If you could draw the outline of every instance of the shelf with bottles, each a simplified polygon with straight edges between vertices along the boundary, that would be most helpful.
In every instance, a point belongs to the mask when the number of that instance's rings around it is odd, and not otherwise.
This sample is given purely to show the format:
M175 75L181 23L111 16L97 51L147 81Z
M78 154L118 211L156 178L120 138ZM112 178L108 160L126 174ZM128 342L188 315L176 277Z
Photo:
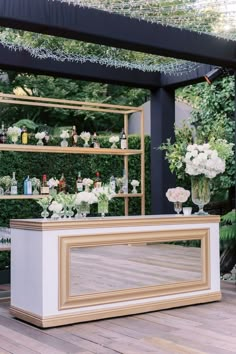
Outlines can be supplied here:
M38 153L36 152L50 153L54 153L77 154L81 154L112 155L119 155L124 156L142 154L142 150L126 149L122 149L100 148L94 148L76 147L72 147L50 146L45 146L29 145L7 144L0 144L0 151L6 151L27 152L31 152Z
M23 195L25 194L19 195L19 194L17 195L0 195L0 200L15 200L30 199L35 200L47 197L50 195L48 194L28 195ZM137 197L141 197L144 195L141 193L134 194L132 193L119 193L115 194L114 198L130 198Z

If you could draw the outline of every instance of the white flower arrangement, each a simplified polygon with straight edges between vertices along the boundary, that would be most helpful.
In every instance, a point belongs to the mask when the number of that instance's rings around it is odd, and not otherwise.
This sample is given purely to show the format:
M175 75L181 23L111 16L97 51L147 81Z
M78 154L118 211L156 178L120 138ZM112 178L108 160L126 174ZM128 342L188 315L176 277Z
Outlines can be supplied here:
M62 211L63 207L63 204L56 201L52 201L52 202L48 208L51 211L57 214L58 214Z
M39 179L35 177L33 177L32 179L31 177L31 182L33 187L39 188L41 184L41 183L40 179Z
M207 178L211 179L215 177L219 174L225 172L225 160L219 157L217 151L210 148L210 144L204 144L200 145L194 144L192 145L188 145L186 154L184 160L186 164L185 172L192 176L201 175L205 175Z
M21 135L21 129L15 126L11 127L9 127L7 131L7 135L11 137L13 136L17 136L17 137Z
M35 134L35 138L38 140L41 140L45 138L46 134L45 132L39 132Z
M109 186L104 186L102 187L93 189L92 193L97 197L98 202L107 201L111 200L116 194L114 191L113 192Z
M137 180L133 180L132 179L131 184L133 187L138 187L140 184L141 183Z
M69 138L69 134L67 130L63 130L61 134L60 133L60 138L64 139L68 139Z
M183 189L185 188L179 187L175 187L177 188L171 188L167 190L166 195L167 199L171 202L178 202L182 203L186 202L190 195L190 191Z
M90 204L92 204L97 203L97 199L94 193L90 192L89 192L83 191L85 192L81 192L77 194L75 202L76 205L80 205L83 202Z
M83 185L86 186L91 186L93 184L93 180L89 178L84 178L82 181Z
M117 136L112 136L109 138L109 142L111 143L115 143L119 142L119 137Z
M9 176L3 176L1 179L1 185L5 186L5 188L9 188L11 185L11 177Z
M83 140L88 141L90 138L91 134L88 132L82 131L84 132L81 132L80 136Z
M58 186L59 182L60 181L54 178L50 178L47 183L47 186L48 184L49 188L53 188Z

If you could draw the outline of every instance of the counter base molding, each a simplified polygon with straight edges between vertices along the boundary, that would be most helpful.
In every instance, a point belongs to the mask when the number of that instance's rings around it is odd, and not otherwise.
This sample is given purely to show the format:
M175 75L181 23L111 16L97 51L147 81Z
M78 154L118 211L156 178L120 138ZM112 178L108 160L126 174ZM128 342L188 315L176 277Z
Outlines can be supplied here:
M88 221L80 220L74 223L63 221L61 230L58 223L41 220L12 220L12 264L11 315L43 328L114 317L122 316L221 300L219 262L219 216L190 218L196 223L185 223L186 217L169 216L151 216L107 218L95 228L95 217Z
M125 307L124 305L119 308L110 310L111 309L107 309L96 311L92 311L85 314L82 314L78 312L72 314L43 317L21 310L12 306L10 309L10 313L15 317L39 327L43 328L47 328L66 325L97 320L131 315L142 313L150 312L167 309L206 303L220 301L222 297L220 292L215 292L210 294L194 295L186 297L179 297L178 299L162 300L156 301L155 303L145 304L139 304Z

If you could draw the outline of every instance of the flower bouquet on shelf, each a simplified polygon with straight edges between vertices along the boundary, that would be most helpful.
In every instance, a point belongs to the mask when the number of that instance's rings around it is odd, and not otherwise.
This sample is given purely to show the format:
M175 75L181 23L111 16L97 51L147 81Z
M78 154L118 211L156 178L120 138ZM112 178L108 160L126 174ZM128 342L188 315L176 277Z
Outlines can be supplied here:
M57 189L56 189L58 186L59 182L60 181L55 178L50 178L47 183L47 184L49 188L49 194L53 196L55 196L57 193Z
M73 208L74 210L75 206L76 194L66 194L62 192L54 196L55 201L63 205L63 211L61 211L61 216L65 217L64 218L68 217L69 218L73 217L74 213Z
M63 130L61 134L60 135L61 140L62 138L61 145L62 147L66 147L68 146L68 142L67 139L69 138L69 134L67 130Z
M75 204L76 209L77 211L76 218L84 217L85 218L90 212L90 205L96 203L97 203L97 199L94 193L83 191L85 192L81 192L76 195Z
M53 215L52 213L51 218L55 220L60 219L61 215L61 212L63 208L63 204L58 202L54 200L55 201L52 201L48 208L49 210L53 212Z
M174 209L179 215L182 210L182 203L186 202L190 195L190 191L183 189L185 188L179 187L175 187L177 188L171 188L167 190L166 195L166 196L169 201L174 203Z
M109 202L116 194L110 187L105 185L105 186L98 188L93 189L93 192L97 199L98 205L98 213L103 217L108 213L109 209Z
M1 179L1 184L4 190L4 194L7 195L11 194L10 193L11 181L11 177L9 176L3 176Z
M112 136L109 138L109 142L112 144L111 147L112 149L116 149L117 147L117 145L116 145L119 141L119 136Z
M84 132L81 132L80 136L83 141L84 139L84 145L82 146L86 147L89 147L89 144L88 143L90 139L91 134L88 132L82 131Z
M82 181L83 186L85 186L85 192L89 192L90 190L90 188L93 184L93 180L89 178L84 178Z
M33 195L37 195L39 194L39 190L41 185L41 181L37 178L35 177L34 176L31 180L33 191Z
M7 131L7 136L9 136L12 142L12 143L16 144L20 135L21 135L21 129L15 126L11 127L9 127Z
M35 134L35 138L39 141L37 141L37 145L41 146L45 144L43 144L43 139L45 138L46 134L45 132L39 132Z
M52 197L50 196L48 197L47 197L37 200L37 203L41 206L43 210L41 214L41 216L45 219L49 216L49 212L47 210L52 200Z
M132 179L131 184L133 188L131 192L133 194L137 194L138 192L137 191L137 187L139 187L140 183L138 180L133 180Z

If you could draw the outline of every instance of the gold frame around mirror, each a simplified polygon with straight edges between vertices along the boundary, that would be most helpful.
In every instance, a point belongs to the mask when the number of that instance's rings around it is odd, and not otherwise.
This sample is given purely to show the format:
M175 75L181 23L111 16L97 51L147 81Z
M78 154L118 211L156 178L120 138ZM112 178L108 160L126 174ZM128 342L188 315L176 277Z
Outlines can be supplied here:
M63 236L59 237L59 310L78 308L88 306L92 306L110 303L115 303L123 301L135 300L182 293L187 292L191 292L209 289L210 279L209 230L210 229L185 229L183 230L149 231L129 232L117 232L105 234L98 234ZM201 266L202 272L200 280L188 281L159 285L105 292L71 296L70 291L70 252L71 248L88 247L111 245L130 244L142 244L150 242L154 242L159 243L163 242L186 241L201 240Z

